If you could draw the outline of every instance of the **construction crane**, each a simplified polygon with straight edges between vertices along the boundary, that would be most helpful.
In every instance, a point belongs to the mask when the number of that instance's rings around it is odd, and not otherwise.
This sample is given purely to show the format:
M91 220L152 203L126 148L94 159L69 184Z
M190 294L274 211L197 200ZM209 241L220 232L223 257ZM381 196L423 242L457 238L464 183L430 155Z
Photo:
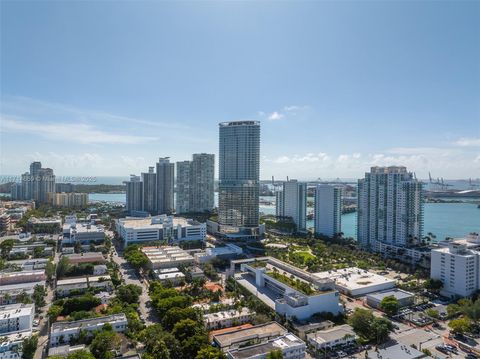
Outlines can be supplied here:
M437 178L437 180L435 181L433 180L430 171L429 174L429 180L430 184L435 185L440 187L440 189L445 190L449 187L453 186L453 185L445 183L445 182L442 176L442 178Z

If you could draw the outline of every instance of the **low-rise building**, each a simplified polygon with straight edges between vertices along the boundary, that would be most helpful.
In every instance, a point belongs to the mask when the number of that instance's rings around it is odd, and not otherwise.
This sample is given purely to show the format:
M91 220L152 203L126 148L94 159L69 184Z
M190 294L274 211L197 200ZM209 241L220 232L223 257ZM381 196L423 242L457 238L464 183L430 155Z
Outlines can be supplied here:
M88 288L99 289L106 291L112 291L113 285L111 279L109 275L104 275L102 276L78 277L59 280L57 282L56 291L57 297L63 297L68 296L73 293L84 293Z
M57 297L64 297L68 296L73 293L85 293L88 288L88 282L87 277L80 277L78 278L70 278L57 281L56 289L56 293Z
M14 284L34 282L44 282L46 279L45 270L25 270L24 271L12 272L6 272L0 273L0 286Z
M78 336L81 330L91 334L95 331L102 329L105 324L110 324L115 332L124 332L127 328L127 317L122 313L108 316L69 322L57 322L52 324L50 332L50 347L66 344Z
M31 331L32 329L35 312L35 308L34 304L13 304L11 305L0 306L0 333L2 336L8 334L25 331Z
M279 337L288 333L287 329L276 322L270 322L264 324L253 326L238 330L223 332L217 334L213 334L212 338L214 343L223 351L225 351L241 347L246 343L257 344L269 341L270 340Z
M29 330L26 331L18 332L6 335L2 335L0 341L0 359L20 359L23 357L23 353L22 349L24 340L29 338L32 336L32 332Z
M75 265L78 264L84 263L105 264L106 260L102 254L103 253L95 252L83 252L85 253L72 254L68 254L64 257L68 258L69 264Z
M112 293L104 291L103 291L93 295L96 297L100 299L101 300L101 304L108 304L108 303L111 299L115 297Z
M185 276L181 271L180 273L179 269L174 267L175 268L167 268L154 270L155 277L163 284L167 283L168 282L172 283L173 285L177 285L185 280Z
M291 333L289 333L282 336L272 339L267 342L263 343L230 350L227 351L227 358L232 359L264 359L271 352L275 350L279 350L283 353L283 358L294 359L301 359L305 358L306 343Z
M333 279L335 283L335 286L340 292L350 296L361 296L370 293L395 288L396 284L395 280L380 275L372 272L355 267L353 267L327 271L313 274L314 276L320 279Z
M335 327L324 330L320 330L313 333L307 334L307 343L317 350L333 349L337 347L341 347L350 345L355 343L357 337L351 326L347 325L334 326Z
M320 312L329 312L335 315L343 312L343 308L339 300L340 296L332 279L319 279L307 272L271 257L265 257L261 260L254 260L250 259L241 261L234 261L237 263L243 262L240 266L242 272L243 278L256 288L254 294L261 289L264 294L258 297L268 305L274 308L276 312L289 318L295 317L300 320L305 320L309 318L314 314Z
M312 321L303 322L293 321L292 325L293 332L301 339L306 340L307 333L308 334L315 332L319 330L325 330L333 327L334 323L329 320L310 320Z
M20 303L26 294L31 300L33 295L35 286L40 285L45 287L45 282L28 282L30 283L25 283L4 285L0 286L0 305L5 305Z
M93 271L93 275L102 275L106 273L107 273L107 266L105 265L94 265Z
M83 350L87 347L83 344L79 344L81 345L76 345L72 346L68 345L63 345L49 348L48 354L49 358L51 356L57 356L66 357L70 354L76 351L81 350Z
M240 310L231 310L223 311L215 313L203 314L204 322L207 329L210 330L224 328L247 323L251 322L254 314L249 309L245 307Z
M195 261L201 264L217 258L222 259L230 259L234 258L243 253L242 248L233 244L228 243L223 246L220 246L212 248L206 248L205 252L195 253Z
M106 291L111 291L113 288L113 283L112 283L110 275L103 275L99 276L89 276L88 278L88 282L89 288L105 290Z
M71 244L80 243L81 245L98 244L104 242L105 236L104 228L102 225L98 225L89 223L84 223L77 222L73 223L65 223L63 227L63 235L62 244Z
M409 306L414 304L414 294L400 289L392 289L394 290L389 290L368 294L366 297L366 301L369 306L373 308L379 308L380 304L384 298L392 296L397 299L400 307L404 307Z
M27 227L31 232L36 233L60 233L62 225L62 221L60 217L42 218L30 217L27 223Z
M429 357L426 354L410 346L402 344L396 344L391 346L382 348L378 348L372 349L367 351L366 356L370 359L385 359L389 358L400 359L417 359Z
M148 264L149 268L153 269L166 268L171 268L181 266L188 266L194 264L194 258L184 250L177 246L151 246L141 248L141 250L146 256L148 260Z

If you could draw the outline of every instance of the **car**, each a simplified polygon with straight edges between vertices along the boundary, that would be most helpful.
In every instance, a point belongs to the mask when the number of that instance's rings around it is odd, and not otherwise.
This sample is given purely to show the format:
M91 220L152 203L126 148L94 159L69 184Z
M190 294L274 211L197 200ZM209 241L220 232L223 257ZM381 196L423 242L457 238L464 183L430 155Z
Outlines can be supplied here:
M440 324L436 322L435 321L432 325L433 328L441 328Z
M478 359L478 356L472 353L468 353L466 357L466 359Z
M439 345L435 347L435 349L443 353L448 355L449 353L450 355L450 351L443 345Z

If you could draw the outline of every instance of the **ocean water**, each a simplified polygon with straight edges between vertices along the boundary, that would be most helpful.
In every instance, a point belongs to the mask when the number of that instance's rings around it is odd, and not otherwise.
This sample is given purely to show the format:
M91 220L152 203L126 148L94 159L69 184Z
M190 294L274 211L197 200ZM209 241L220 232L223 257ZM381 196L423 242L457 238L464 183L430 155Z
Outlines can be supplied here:
M436 237L437 240L442 240L446 237L461 237L472 232L480 232L480 210L475 203L469 202L464 203L426 203L424 215L424 233L432 232ZM356 238L356 213L349 213L342 215L342 230L345 236ZM105 201L125 203L125 194L89 194L90 201ZM260 212L266 214L275 214L275 205L260 205ZM275 201L275 197L260 197L266 201ZM313 227L314 223L312 219L307 222L307 227ZM218 205L218 193L215 193L215 204ZM309 211L313 209L309 208Z

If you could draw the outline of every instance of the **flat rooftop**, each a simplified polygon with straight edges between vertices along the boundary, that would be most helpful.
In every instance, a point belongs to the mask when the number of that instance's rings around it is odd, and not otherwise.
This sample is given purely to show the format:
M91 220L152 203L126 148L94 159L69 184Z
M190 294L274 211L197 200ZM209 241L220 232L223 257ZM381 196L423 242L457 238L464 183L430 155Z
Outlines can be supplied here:
M82 320L70 322L59 322L53 323L51 329L51 333L56 333L64 331L69 329L73 329L85 327L94 326L120 321L126 321L126 315L122 313L108 316Z
M39 282L31 282L15 284L1 285L0 288L0 294L8 293L12 294L13 293L22 292L24 291L28 293L28 292L33 291L36 285L40 285L44 286L45 285L45 281L41 281Z
M389 284L395 285L396 281L375 273L355 267L347 268L315 273L313 275L319 279L333 279L336 284L347 289L354 290L377 285L390 283Z
M233 330L230 328L223 329L214 333L212 333L215 341L222 347L228 347L236 343L240 342L247 341L254 338L262 338L277 335L279 336L287 333L288 331L282 326L276 322L271 322L264 324L255 326L251 326L247 328L243 328L239 330ZM222 331L228 331L226 332L220 332Z
M341 325L331 328L317 331L313 333L307 334L307 339L311 339L320 344L327 343L344 338L347 335L356 336L355 332L354 332L352 327L348 325Z
M17 317L30 315L33 313L34 309L34 304L10 304L12 305L8 305L0 306L0 319Z
M389 290L368 294L367 293L367 297L375 299L379 301L380 301L386 297L391 296L395 297L398 300L406 299L410 298L414 296L414 294L400 289L391 289L393 290Z
M304 342L294 335L290 333L272 340L265 343L242 348L229 351L230 356L235 359L246 359L258 356L264 354L269 353L274 350L282 350L291 347L297 346L302 344L305 345Z
M418 350L406 345L402 344L398 344L385 348L379 348L376 350L373 349L368 351L368 358L373 359L388 359L392 358L397 359L412 359L423 358L427 356Z
M223 319L235 318L240 316L247 315L251 314L251 312L248 308L244 307L243 307L240 312L237 310L231 309L233 310L221 311L221 312L205 314L203 319L207 322L212 322Z
M199 225L200 223L193 220L181 217L161 216L156 216L152 217L127 217L119 220L119 223L126 228L143 229L141 228L150 229L154 228L161 229L165 226L177 226L179 225L183 227L191 225Z

